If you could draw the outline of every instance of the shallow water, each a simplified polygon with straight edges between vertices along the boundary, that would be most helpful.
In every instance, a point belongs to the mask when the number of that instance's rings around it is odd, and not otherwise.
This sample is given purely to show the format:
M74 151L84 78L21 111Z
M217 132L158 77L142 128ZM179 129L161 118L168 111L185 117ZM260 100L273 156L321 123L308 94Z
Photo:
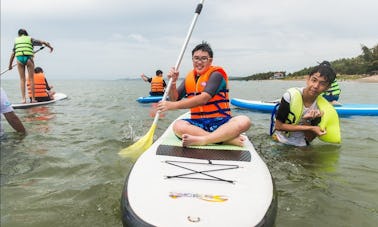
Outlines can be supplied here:
M135 99L148 93L148 85L138 80L96 81L51 81L57 92L66 93L70 98L52 105L23 110L15 110L29 132L25 138L15 134L6 122L2 122L8 136L1 142L1 226L121 226L120 207L120 197L125 177L132 166L132 161L121 157L117 154L121 149L130 145L140 137L146 134L153 120L150 116L150 104L138 104ZM276 226L375 226L378 221L378 154L377 150L378 142L378 117L359 117L341 118L342 144L337 146L315 141L312 146L305 148L295 148L276 144L269 138L270 115L238 109L233 109L234 114L247 114L255 124L247 133L259 153L266 162L274 178L278 194L278 210ZM279 81L231 81L231 97L261 100L272 100L280 97L286 88L304 85L302 81L283 82ZM378 103L377 96L378 83L369 83L347 82L341 82L342 93L340 101L346 103ZM10 81L6 80L1 85L13 102L21 101L17 80ZM159 120L155 134L156 138L161 135L171 122L184 111L174 111L166 114L164 118Z

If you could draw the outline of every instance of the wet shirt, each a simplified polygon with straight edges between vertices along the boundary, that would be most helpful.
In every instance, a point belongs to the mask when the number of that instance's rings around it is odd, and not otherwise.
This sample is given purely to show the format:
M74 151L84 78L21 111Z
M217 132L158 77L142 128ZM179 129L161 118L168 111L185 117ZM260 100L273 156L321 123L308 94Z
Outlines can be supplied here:
M275 134L278 140L279 141L286 144L297 146L304 146L308 145L305 139L305 136L303 131L296 131L288 133L283 131L276 131ZM290 111L290 105L291 97L288 91L283 96L281 102L281 103L276 115L276 119L282 122L285 122L287 118ZM307 107L303 106L303 110L300 121L299 120L299 125L303 125L305 121L303 117L308 111L314 109L319 109L317 108L316 101L309 107ZM300 91L302 94L304 88L301 88ZM316 124L316 122L313 123Z
M1 115L3 115L5 113L12 112L14 111L12 106L11 105L10 101L9 101L7 96L4 90L1 87L1 94L0 99L1 105L0 107L1 111ZM3 136L4 132L2 125L2 121L3 122L1 119L0 128L0 137Z

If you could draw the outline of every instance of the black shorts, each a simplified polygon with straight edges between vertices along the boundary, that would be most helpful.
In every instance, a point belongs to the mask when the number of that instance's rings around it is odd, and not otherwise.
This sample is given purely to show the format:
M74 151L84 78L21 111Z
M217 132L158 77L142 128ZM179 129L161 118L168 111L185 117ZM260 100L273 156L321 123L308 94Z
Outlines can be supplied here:
M163 96L164 94L164 92L150 92L149 94L152 96Z
M44 97L35 97L35 100L38 102L42 102L49 101L52 99L48 96Z

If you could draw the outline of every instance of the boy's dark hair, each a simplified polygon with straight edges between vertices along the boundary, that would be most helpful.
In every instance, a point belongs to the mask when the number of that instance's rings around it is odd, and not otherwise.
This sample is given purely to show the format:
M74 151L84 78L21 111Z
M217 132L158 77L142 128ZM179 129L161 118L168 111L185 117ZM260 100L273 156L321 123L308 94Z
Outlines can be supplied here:
M18 33L19 36L24 35L28 36L28 34L26 30L24 29L20 29L19 28Z
M210 46L207 42L203 41L202 42L202 43L197 45L192 51L192 56L195 54L193 53L199 50L206 52L209 54L210 58L213 58L213 52Z
M159 75L164 73L160 70L157 70L156 73L156 75Z
M43 73L43 69L40 67L36 67L34 70L35 73Z
M336 77L336 74L329 61L323 61L310 72L310 76L316 73L320 73L321 76L325 77L325 78L329 83L329 84L333 83Z

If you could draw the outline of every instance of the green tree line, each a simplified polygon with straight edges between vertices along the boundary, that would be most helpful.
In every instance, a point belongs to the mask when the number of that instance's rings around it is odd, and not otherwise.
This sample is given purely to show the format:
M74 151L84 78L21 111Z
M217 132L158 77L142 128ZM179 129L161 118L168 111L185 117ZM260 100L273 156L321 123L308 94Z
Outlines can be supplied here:
M331 62L332 66L339 75L369 75L378 74L378 44L373 47L374 48L369 48L365 45L361 45L361 49L362 53L356 57L350 58L344 58L332 61ZM269 79L277 72L267 72L263 73L259 73L244 77L234 78L230 79L237 80L264 80ZM295 77L299 76L308 75L309 73L315 66L310 66L297 71L286 75L286 72L280 72L289 77Z

